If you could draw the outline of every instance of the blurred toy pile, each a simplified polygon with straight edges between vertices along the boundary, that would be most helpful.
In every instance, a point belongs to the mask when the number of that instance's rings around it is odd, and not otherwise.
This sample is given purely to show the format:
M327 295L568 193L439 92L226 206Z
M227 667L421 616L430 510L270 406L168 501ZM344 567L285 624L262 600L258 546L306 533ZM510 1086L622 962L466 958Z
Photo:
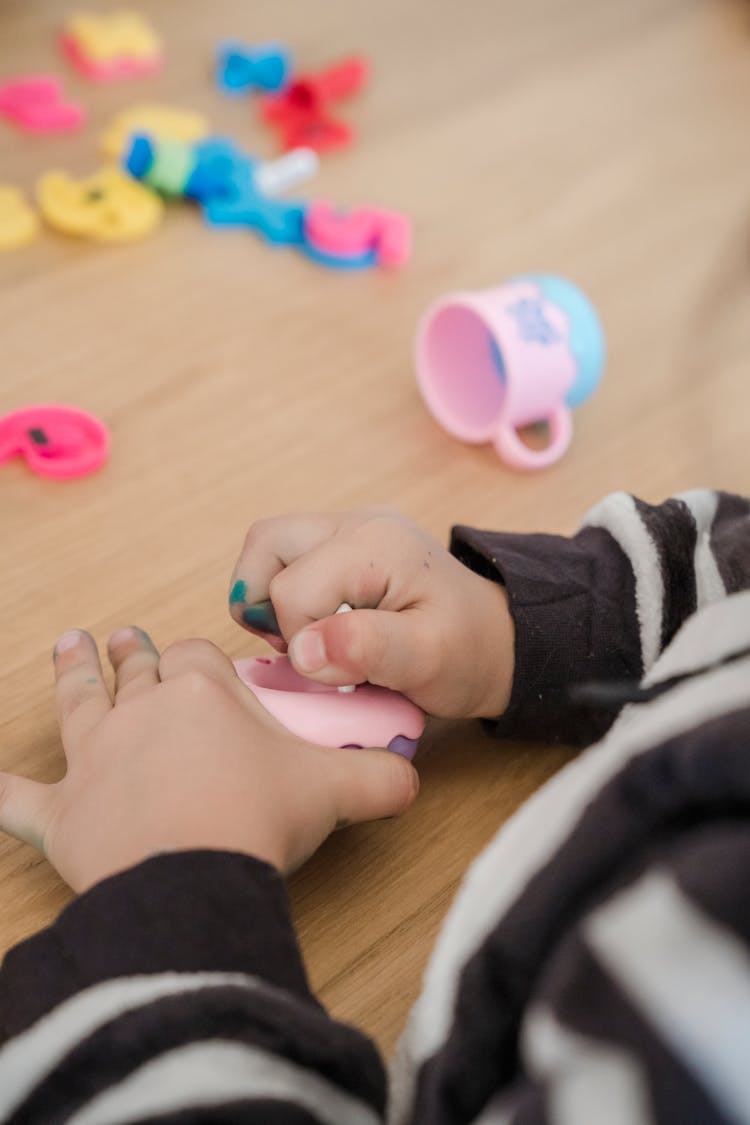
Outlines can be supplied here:
M212 135L207 118L183 108L150 104L130 106L112 121L100 140L108 165L82 180L56 169L42 174L34 190L39 212L49 226L69 236L110 243L144 237L155 231L164 218L164 199L181 200L199 207L208 225L248 228L271 243L296 249L320 265L338 269L397 268L407 263L411 252L411 223L404 214L371 205L341 210L327 200L292 200L282 194L315 176L321 154L354 143L354 128L339 117L339 103L360 91L368 80L368 64L362 56L347 57L319 73L296 73L288 50L277 44L253 46L234 41L221 44L216 55L216 83L227 96L253 97L262 120L277 133L283 156L266 162L243 150L230 138ZM139 13L117 11L105 14L75 14L63 29L59 40L63 54L87 79L97 83L136 79L157 72L164 63L163 45L153 28ZM81 128L86 122L86 107L68 98L58 76L34 73L0 82L0 117L20 129L38 134L67 132ZM33 242L41 228L37 212L17 186L0 183L0 249L12 249Z

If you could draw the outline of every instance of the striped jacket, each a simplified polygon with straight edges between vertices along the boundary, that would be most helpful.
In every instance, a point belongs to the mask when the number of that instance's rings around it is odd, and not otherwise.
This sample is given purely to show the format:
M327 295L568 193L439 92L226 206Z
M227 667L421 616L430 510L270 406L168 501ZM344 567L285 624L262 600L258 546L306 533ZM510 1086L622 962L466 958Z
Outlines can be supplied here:
M158 856L99 884L66 908L53 926L11 950L0 969L0 1123L85 1125L158 1122L174 1125L378 1125L512 1125L628 1125L750 1122L750 589L750 503L737 497L698 490L653 508L621 493L603 500L572 539L453 530L452 550L469 566L506 584L517 634L516 674L510 709L494 726L498 735L594 744L548 782L504 826L471 867L450 910L389 1072L364 1034L331 1020L308 989L281 878L268 866L246 855L204 851Z

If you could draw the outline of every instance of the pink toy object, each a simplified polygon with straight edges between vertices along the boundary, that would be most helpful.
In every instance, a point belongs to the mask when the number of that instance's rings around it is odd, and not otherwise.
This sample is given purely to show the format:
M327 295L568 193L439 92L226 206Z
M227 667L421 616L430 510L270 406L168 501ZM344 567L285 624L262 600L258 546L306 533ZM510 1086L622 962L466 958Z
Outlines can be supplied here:
M493 289L452 294L438 300L422 315L416 339L416 369L419 388L433 416L450 434L468 443L492 443L501 459L516 469L533 470L550 466L566 452L572 436L571 406L576 406L593 391L604 365L604 339L596 313L585 295L565 278L542 274L519 277ZM530 449L517 433L522 427L541 422L548 423L549 442L545 449Z
M111 444L108 428L96 417L72 407L60 405L36 405L14 411L0 418L0 465L17 455L24 457L30 469L38 475L59 480L74 479L94 472L106 462Z
M299 675L285 655L266 658L247 658L236 661L235 666L238 676L254 693L263 706L290 731L309 742L330 747L384 747L412 759L425 724L424 713L401 694L369 684L358 685L354 691L342 693L334 686L320 684Z
M351 127L331 116L329 112L330 105L359 91L367 81L369 70L367 61L363 56L355 55L343 60L322 72L300 76L277 95L264 98L261 107L262 117L270 124L279 129L283 148L288 150L305 146L321 152L351 144L355 137Z
M305 241L309 246L325 255L344 261L373 253L378 264L385 267L398 268L407 262L411 254L412 238L410 220L404 214L373 207L362 207L346 211L339 210L327 201L317 201L306 210L304 222Z
M29 132L43 133L68 131L79 127L85 121L85 112L82 106L73 102L66 101L60 81L54 76L42 74L25 76L5 83L0 87L0 113L21 128Z

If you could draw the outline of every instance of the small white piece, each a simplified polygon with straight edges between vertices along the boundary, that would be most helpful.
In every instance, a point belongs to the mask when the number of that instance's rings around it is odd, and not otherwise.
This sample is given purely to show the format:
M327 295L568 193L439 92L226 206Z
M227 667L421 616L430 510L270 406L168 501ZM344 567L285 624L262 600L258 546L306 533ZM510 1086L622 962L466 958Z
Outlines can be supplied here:
M337 690L342 693L350 693L355 691L356 685L342 685L344 686L339 686ZM351 611L352 607L347 603L342 603L335 612L338 614Z
M299 146L283 156L271 161L261 163L254 171L254 183L263 194L273 197L308 181L316 175L320 163L318 155L313 149Z

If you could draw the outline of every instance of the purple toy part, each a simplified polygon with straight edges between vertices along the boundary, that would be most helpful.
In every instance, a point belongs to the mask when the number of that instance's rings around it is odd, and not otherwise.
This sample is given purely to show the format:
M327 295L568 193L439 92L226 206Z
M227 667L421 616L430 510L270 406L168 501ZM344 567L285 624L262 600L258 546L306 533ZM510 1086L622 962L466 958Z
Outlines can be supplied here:
M391 741L387 747L388 750L400 754L410 760L413 758L418 747L418 740L410 739L402 735L398 735Z
M391 751L400 754L410 760L413 758L418 747L418 740L405 738L404 736L398 735L390 742L386 748ZM341 748L347 749L363 749L362 745L351 743Z
M41 74L24 76L7 82L0 86L0 113L27 132L44 133L69 131L82 125L85 119L85 112L81 104L66 101L60 80L53 75Z
M254 693L263 706L294 734L315 744L333 747L384 747L411 758L425 726L425 717L422 711L401 694L370 684L359 685L353 693L340 693L335 686L317 683L298 674L285 655L266 658L247 658L234 662L239 677Z
M24 457L30 469L38 475L59 480L73 479L94 472L106 462L110 445L110 434L105 424L92 415L72 407L59 405L36 405L15 411L0 418L0 464L18 455Z

